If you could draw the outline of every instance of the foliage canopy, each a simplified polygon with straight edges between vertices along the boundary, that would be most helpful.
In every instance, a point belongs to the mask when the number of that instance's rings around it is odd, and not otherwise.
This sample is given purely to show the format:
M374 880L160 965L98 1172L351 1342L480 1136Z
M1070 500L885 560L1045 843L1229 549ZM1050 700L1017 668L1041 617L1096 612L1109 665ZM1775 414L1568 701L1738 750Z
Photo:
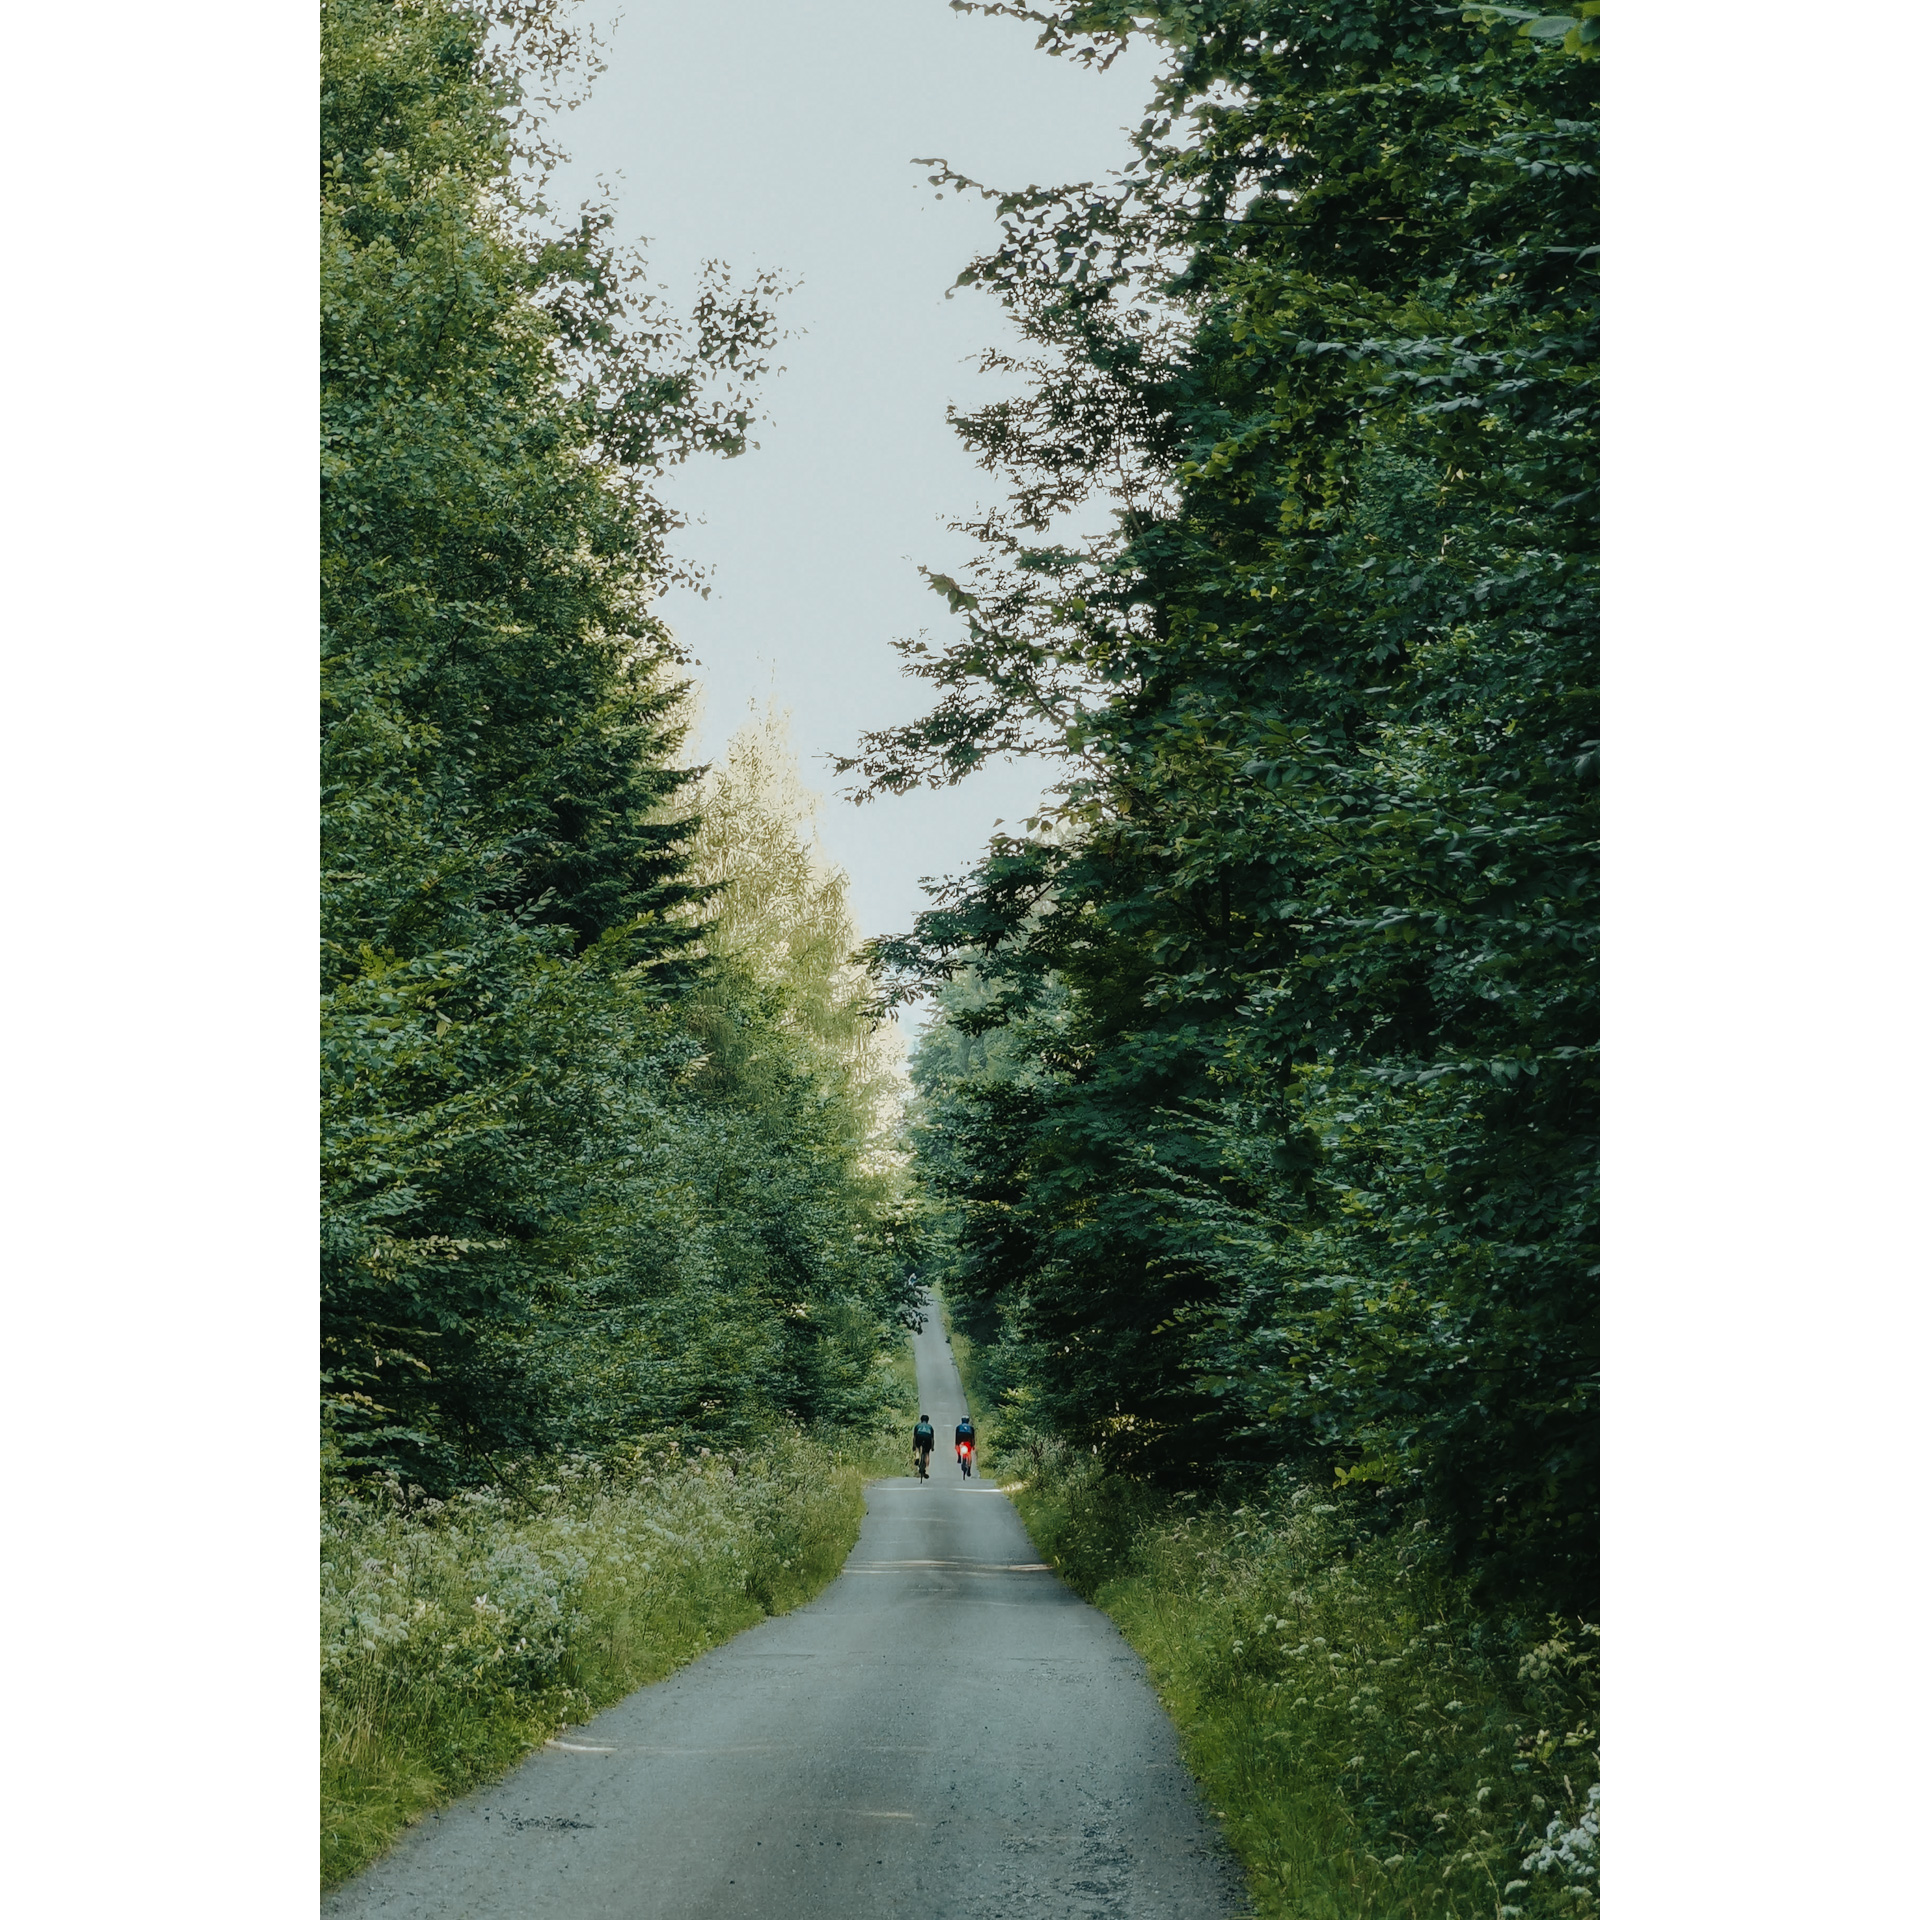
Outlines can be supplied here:
M1048 51L1097 62L1137 35L1161 49L1163 72L1130 169L1107 183L993 194L1001 239L961 276L1002 300L1026 345L987 360L1020 379L1012 396L956 422L1009 501L974 524L981 558L967 578L936 577L961 637L905 650L937 703L844 761L872 794L956 779L993 752L1056 756L1063 775L1049 808L880 951L902 996L937 989L948 1034L1007 1036L991 1061L941 1040L920 1057L921 1137L947 1280L1062 1432L1131 1471L1183 1485L1240 1464L1307 1463L1367 1489L1383 1518L1417 1499L1491 1588L1591 1611L1597 1552L1597 195L1597 6L1559 18L1387 0L986 7L1039 24Z
M603 1449L645 1430L739 1438L781 1416L861 1417L874 1408L873 1357L904 1304L892 1181L875 1167L872 1042L819 1000L855 937L841 898L813 917L804 967L742 957L751 903L727 904L731 868L779 858L792 827L766 805L696 814L700 769L683 766L680 659L652 604L673 573L659 475L677 459L747 445L750 388L775 340L774 284L711 271L684 319L646 288L638 258L612 247L604 206L559 222L541 196L555 159L541 117L593 57L544 0L327 0L323 10L323 1400L341 1460L443 1488L531 1451Z

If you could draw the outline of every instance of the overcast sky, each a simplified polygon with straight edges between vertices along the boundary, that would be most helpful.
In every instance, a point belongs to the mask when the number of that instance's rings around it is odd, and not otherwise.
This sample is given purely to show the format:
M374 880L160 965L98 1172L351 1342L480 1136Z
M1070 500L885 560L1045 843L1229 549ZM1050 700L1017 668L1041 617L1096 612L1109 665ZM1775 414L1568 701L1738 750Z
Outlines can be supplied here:
M729 0L728 4L627 0L586 10L611 32L609 71L561 130L574 162L559 184L577 201L596 174L613 178L621 240L648 238L649 278L688 298L703 257L781 270L803 282L781 307L793 337L763 398L772 421L740 460L694 462L669 476L668 498L699 522L680 536L681 553L712 568L712 598L670 593L661 610L697 657L706 690L705 753L716 753L756 696L786 703L808 782L830 793L822 823L828 854L847 868L864 932L904 931L923 900L920 877L965 871L998 819L1023 817L1047 780L1039 767L987 767L957 788L851 807L821 757L925 708L928 688L899 674L889 641L926 630L939 639L950 617L915 568L958 564L967 546L942 526L989 491L945 422L948 402L974 403L989 390L965 359L1009 331L990 297L944 291L995 229L978 197L937 199L911 160L933 154L996 186L1087 179L1123 164L1152 76L1136 52L1101 76L1034 50L1031 27L953 13L943 0Z

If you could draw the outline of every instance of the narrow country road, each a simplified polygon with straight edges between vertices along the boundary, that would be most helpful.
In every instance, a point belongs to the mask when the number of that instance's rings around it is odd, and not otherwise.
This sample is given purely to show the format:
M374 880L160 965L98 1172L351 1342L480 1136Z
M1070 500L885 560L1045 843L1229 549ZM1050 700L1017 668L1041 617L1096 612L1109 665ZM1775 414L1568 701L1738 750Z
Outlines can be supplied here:
M506 1779L421 1824L391 1854L327 1899L325 1914L349 1920L842 1920L846 1915L904 1920L1221 1920L1246 1910L1238 1872L1204 1812L1140 1663L1107 1619L1042 1568L1008 1500L977 1479L964 1482L946 1445L925 1485L910 1476L871 1484L862 1533L842 1575L810 1606L761 1624L531 1757ZM946 1441L963 1403L951 1354L933 1315L914 1344L922 1402Z

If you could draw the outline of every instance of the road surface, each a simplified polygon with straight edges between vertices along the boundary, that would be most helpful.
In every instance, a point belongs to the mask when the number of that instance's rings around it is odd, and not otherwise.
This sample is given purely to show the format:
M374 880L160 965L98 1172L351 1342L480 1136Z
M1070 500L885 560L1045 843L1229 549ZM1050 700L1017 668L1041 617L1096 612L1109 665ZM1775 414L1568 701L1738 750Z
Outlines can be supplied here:
M422 1822L391 1853L325 1901L332 1920L866 1920L1222 1920L1247 1911L1241 1880L1177 1755L1175 1737L1138 1660L1106 1617L1077 1598L1040 1564L1010 1502L979 1479L963 1481L948 1445L936 1451L929 1483L909 1477L870 1483L863 1529L842 1575L809 1606L756 1627L544 1748L501 1782ZM933 1317L914 1345L923 1404L946 1440L963 1405L951 1353Z

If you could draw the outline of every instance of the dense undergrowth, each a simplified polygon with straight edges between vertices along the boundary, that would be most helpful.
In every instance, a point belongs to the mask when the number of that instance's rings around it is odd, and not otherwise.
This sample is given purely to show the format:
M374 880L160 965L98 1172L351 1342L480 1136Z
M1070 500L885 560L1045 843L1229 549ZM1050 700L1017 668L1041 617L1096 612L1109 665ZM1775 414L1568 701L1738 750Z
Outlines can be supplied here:
M502 1773L543 1741L766 1617L805 1603L835 1576L860 1527L862 1480L897 1461L911 1422L912 1358L892 1355L888 1420L868 1437L804 1435L796 1429L729 1453L642 1441L620 1456L557 1462L516 1484L465 1490L442 1502L390 1482L367 1485L331 1475L323 1498L322 1865L329 1886L369 1863L421 1814Z
M1441 1920L1598 1911L1597 1632L1554 1620L1543 1635L1474 1610L1421 1525L1367 1540L1315 1489L1274 1484L1234 1505L1161 1495L1054 1445L1037 1450L1037 1465L1012 1496L1039 1549L1073 1586L1111 1615L1144 1658L1181 1733L1185 1752L1245 1865L1261 1913L1276 1916Z
M1495 1920L1597 1913L1599 1877L1598 1636L1589 1624L1498 1615L1475 1603L1427 1524L1370 1532L1356 1500L1277 1476L1233 1498L1159 1491L1039 1432L1031 1418L996 1416L979 1386L983 1349L957 1327L952 1341L982 1437L981 1464L1001 1478L1040 1552L1077 1591L1110 1615L1143 1658L1181 1736L1183 1751L1246 1870L1258 1911L1274 1920Z

